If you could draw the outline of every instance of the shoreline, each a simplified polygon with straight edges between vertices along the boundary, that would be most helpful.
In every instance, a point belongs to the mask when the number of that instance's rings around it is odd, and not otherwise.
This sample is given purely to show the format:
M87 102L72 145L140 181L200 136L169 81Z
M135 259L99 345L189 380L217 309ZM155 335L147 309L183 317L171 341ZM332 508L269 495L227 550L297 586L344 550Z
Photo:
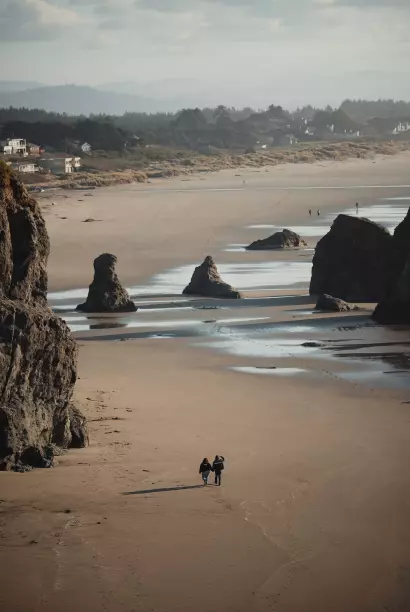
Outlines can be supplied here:
M208 254L213 255L216 263L237 261L237 255L228 245L247 244L269 233L268 225L293 226L311 222L307 209L321 209L323 215L349 208L358 200L364 207L383 197L401 197L406 191L410 152L395 156L377 159L314 164L278 166L267 171L242 171L240 177L228 169L197 178L162 180L148 186L139 184L95 190L89 198L81 193L68 191L57 194L45 194L39 199L51 238L51 255L49 263L49 284L50 292L88 286L91 281L93 259L103 252L111 252L118 256L118 275L125 286L148 283L152 277L168 269L201 261ZM247 260L257 262L266 259L262 253L247 252Z

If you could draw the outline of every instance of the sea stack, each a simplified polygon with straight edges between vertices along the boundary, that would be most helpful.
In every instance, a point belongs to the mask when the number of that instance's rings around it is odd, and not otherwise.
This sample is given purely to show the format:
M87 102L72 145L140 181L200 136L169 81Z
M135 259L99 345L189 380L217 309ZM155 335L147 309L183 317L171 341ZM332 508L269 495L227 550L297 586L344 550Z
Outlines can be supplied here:
M245 249L250 250L267 250L288 249L292 249L306 247L307 243L296 233L288 229L283 230L275 233L267 238L254 241Z
M41 212L35 200L30 197L22 184L4 163L0 163L0 415L0 470L13 469L23 471L32 467L46 467L51 465L56 447L68 448L72 445L73 435L70 418L76 411L76 433L81 439L76 445L84 446L89 441L85 420L81 413L70 404L77 375L77 345L67 325L47 307L47 274L46 269L49 252L49 239Z
M410 325L410 255L405 266L394 287L390 292L377 306L372 316L377 323L383 324Z
M223 281L220 276L212 257L208 255L200 266L196 267L193 274L189 285L183 290L183 294L188 295L194 295L208 297L213 297L225 299L237 299L242 297L239 291Z
M115 255L109 253L105 253L94 259L94 277L93 281L89 287L89 292L86 302L77 306L78 311L98 313L101 312L118 313L125 312L134 312L138 309L130 298L127 291L122 287L115 270L117 259Z
M410 325L410 208L405 218L396 228L393 237L393 250L391 258L389 285L387 295L378 304L373 314L374 320L381 324L399 324Z
M391 257L393 238L387 229L367 219L352 217L341 213L334 221L329 232L318 242L313 259L312 276L310 286L310 294L316 295L327 294L347 301L366 302L377 302L385 296L390 280Z

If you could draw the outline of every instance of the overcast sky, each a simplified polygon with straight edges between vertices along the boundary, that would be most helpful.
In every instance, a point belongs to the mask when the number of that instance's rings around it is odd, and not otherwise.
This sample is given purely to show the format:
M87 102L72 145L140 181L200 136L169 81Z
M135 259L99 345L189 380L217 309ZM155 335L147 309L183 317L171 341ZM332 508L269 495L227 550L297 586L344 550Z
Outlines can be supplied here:
M159 93L203 96L204 103L214 102L261 105L274 102L292 106L306 102L335 104L346 97L390 97L410 99L410 0L0 0L0 45L5 61L1 62L0 80L35 80L55 84L64 82L94 85L107 82L128 81L151 84L141 88L141 94Z

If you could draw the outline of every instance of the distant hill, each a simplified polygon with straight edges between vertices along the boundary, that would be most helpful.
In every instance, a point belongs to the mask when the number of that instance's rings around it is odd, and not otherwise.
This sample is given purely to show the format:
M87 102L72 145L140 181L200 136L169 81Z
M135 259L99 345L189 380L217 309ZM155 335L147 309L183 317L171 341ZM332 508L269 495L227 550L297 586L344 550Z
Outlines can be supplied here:
M0 93L9 93L20 92L28 89L32 89L42 87L44 87L44 84L34 81L0 81Z
M127 112L146 112L150 113L162 111L166 107L166 103L151 98L98 90L88 86L66 85L59 86L47 86L19 91L0 92L0 107L22 107L30 109L42 109L53 112L80 115L100 114L121 115Z

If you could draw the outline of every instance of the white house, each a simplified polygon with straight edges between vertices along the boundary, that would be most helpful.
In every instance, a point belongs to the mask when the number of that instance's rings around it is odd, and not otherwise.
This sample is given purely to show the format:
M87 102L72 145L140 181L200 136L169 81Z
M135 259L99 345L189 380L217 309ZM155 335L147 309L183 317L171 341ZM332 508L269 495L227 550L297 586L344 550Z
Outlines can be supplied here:
M9 162L8 165L13 169L19 172L26 173L34 173L39 171L39 167L35 163L29 162L19 161L17 162Z
M14 139L7 139L1 142L1 150L2 154L28 156L27 149L27 144L25 139L18 139L12 138Z
M404 133L410 131L410 121L400 121L392 131L392 134L397 134Z
M4 155L12 155L13 153L13 149L11 145L9 145L8 141L1 141L0 144L0 152Z
M81 157L73 157L59 156L61 157L43 158L39 159L39 163L42 168L50 170L51 173L56 174L69 174L79 170L81 167Z

